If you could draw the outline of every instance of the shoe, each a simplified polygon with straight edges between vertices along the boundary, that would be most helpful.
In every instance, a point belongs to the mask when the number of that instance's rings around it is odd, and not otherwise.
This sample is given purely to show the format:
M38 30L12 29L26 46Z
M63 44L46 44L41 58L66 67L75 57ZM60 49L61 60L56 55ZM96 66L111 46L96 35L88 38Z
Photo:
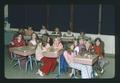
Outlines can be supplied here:
M104 69L103 68L100 72L102 75L104 73Z
M38 72L35 74L39 74L40 76L44 76L44 74L42 73L43 72L38 69Z
M96 72L94 73L95 77L98 77L98 73Z
M69 76L72 77L73 73L70 73Z

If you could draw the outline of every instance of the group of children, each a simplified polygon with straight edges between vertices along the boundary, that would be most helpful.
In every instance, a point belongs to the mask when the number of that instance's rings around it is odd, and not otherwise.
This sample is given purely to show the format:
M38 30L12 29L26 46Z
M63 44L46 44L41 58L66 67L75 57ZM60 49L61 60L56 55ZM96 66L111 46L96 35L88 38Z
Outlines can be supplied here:
M43 34L42 39L39 39L39 38L35 32L32 32L30 36L31 36L31 38L27 43L25 40L23 36L25 36L20 32L15 35L10 43L10 47L18 47L27 45L32 46L36 46L35 56L36 60L41 61L43 65L39 68L36 74L40 74L38 75L43 76L49 74L50 72L54 72L55 69L57 65L57 58L53 58L47 57L42 55L42 52L47 51L51 46L55 48L56 49L60 49L58 50L64 49L63 53L60 57L61 63L61 72L64 67L68 68L68 67L72 68L70 75L69 73L70 77L71 77L76 70L80 70L81 72L81 78L92 78L93 69L94 71L97 68L99 69L102 74L104 70L103 69L104 64L105 64L102 59L105 57L104 50L104 46L102 40L100 38L96 38L92 43L90 38L86 39L83 35L78 39L80 40L74 40L74 42L70 44L67 45L67 47L65 47L60 38L60 36L53 39L47 34ZM76 63L72 59L76 56L84 52L94 53L99 57L98 62L98 64L97 64L95 69L92 66ZM25 64L27 59L25 58L27 57L17 55L20 59L21 65L21 67L25 68ZM63 58L64 60L62 63ZM67 72L66 70L65 72ZM65 65L67 66L64 66Z

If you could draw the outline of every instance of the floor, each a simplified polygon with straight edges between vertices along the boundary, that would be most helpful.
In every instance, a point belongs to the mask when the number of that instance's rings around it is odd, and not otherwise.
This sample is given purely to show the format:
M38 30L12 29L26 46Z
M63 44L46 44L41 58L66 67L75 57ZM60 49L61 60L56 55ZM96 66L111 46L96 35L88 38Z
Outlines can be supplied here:
M14 67L13 66L14 63L10 63L10 59L9 61L6 45L5 47L4 54L5 55L4 60L5 61L4 64L5 62L4 66L5 64L4 69L5 70L4 73L6 75L4 75L6 79L57 79L57 73L56 75L58 68L58 66L57 66L55 71L53 72L55 73L51 73L47 75L46 75L43 77L40 76L36 74L37 70L39 67L39 61L37 67L34 63L33 65L34 65L32 72L29 67L27 72L23 71L25 70L20 70L18 66ZM115 72L115 55L107 54L106 53L107 59L109 62L109 64L105 66L105 72L97 78L95 79L103 79L110 78L114 78L115 74L114 76ZM69 73L71 69L70 68L68 72L61 75L60 76L58 79L71 79L69 75ZM76 79L81 79L80 77Z

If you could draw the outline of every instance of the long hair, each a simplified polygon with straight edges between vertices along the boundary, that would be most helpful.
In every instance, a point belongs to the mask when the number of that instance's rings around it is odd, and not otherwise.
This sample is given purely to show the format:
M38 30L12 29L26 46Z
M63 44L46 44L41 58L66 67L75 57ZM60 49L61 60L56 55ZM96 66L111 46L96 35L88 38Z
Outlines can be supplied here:
M29 40L32 40L32 35L35 34L36 36L35 40L36 40L37 43L39 39L39 38L37 34L34 32L33 32L31 36L31 39Z
M97 39L100 43L100 46L102 50L102 54L104 57L105 52L104 54L104 42L100 39L102 38L96 38L95 41L96 43Z

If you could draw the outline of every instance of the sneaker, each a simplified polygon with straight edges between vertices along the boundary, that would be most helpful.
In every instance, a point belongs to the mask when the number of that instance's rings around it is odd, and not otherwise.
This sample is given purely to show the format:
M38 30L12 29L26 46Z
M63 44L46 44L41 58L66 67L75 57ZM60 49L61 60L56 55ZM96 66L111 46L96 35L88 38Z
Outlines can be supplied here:
M72 77L73 73L70 73L69 76Z
M98 73L96 72L94 73L95 77L98 77Z
M104 69L103 68L100 72L102 75L104 73Z
M45 75L41 72L43 71L38 70L38 74L41 76L43 76Z

